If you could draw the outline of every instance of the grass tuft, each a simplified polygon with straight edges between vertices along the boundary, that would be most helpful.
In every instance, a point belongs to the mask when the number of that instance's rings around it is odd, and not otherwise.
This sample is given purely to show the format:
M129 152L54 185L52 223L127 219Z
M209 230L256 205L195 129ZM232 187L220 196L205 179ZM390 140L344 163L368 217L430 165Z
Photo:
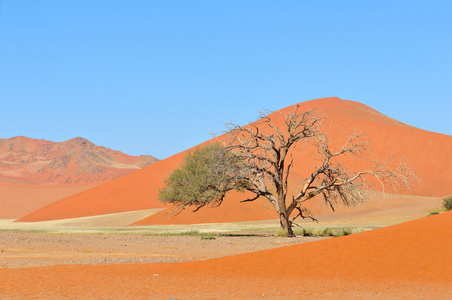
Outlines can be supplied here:
M451 195L449 196L448 196L444 198L443 199L443 206L444 210L448 211L452 210L452 195Z
M351 227L329 227L321 228L299 228L294 230L294 232L297 236L314 237L337 237L344 236L369 230L374 228ZM274 236L285 236L277 234Z
M288 237L288 235L286 231L282 230L278 230L274 235L276 237Z

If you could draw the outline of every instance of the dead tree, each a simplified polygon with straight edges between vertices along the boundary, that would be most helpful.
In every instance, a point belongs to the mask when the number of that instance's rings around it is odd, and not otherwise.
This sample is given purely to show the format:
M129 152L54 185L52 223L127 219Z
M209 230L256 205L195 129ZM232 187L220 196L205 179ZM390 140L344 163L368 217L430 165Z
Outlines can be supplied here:
M338 202L348 206L361 203L366 199L368 192L377 189L384 190L389 187L394 192L401 188L410 188L412 180L416 179L414 171L409 168L406 162L400 160L396 165L393 158L381 163L373 160L368 145L359 134L351 134L343 146L336 149L330 146L320 118L314 110L303 111L298 105L290 113L277 115L262 115L260 120L246 126L229 124L227 134L217 140L224 145L214 144L196 150L187 156L182 166L171 174L159 196L162 201L174 204L180 208L195 207L195 211L209 204L219 206L228 192L232 190L245 190L253 192L254 196L241 202L254 201L264 196L273 206L278 214L281 226L288 236L294 236L292 228L297 217L315 219L310 211L304 206L305 202L319 196L334 210ZM290 179L292 167L301 161L295 161L293 152L296 147L300 151L314 151L318 157L317 166L305 172L310 174L302 183ZM361 170L356 171L349 168L352 160L360 163Z
M247 180L246 190L254 193L254 197L241 201L245 202L254 201L261 197L265 197L273 206L278 214L281 226L288 236L294 236L292 228L294 222L298 217L315 219L308 208L302 207L305 202L319 195L334 210L339 201L348 206L355 205L364 201L370 191L378 187L368 179L372 178L381 185L382 190L388 187L395 191L401 188L411 188L411 182L416 179L414 171L409 168L406 162L400 161L394 167L394 158L382 163L371 160L371 155L367 143L362 141L361 135L352 134L342 147L338 149L331 149L327 136L322 130L321 121L315 110L301 111L299 106L295 106L294 110L286 115L282 115L283 122L277 126L270 116L264 116L258 121L246 126L229 124L228 138L224 145L241 160L243 165L238 174L235 175L237 180ZM312 150L312 143L317 150L320 160L311 175L301 183L293 183L300 185L298 194L288 195L291 169L295 163L293 153L294 147L303 147L302 151ZM343 157L368 161L367 168L360 171L349 170L346 165L340 162Z

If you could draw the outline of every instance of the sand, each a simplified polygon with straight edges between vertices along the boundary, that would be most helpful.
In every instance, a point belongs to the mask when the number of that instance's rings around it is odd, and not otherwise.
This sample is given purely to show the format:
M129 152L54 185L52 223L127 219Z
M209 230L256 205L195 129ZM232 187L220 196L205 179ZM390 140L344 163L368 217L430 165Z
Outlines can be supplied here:
M110 232L106 231L95 234L84 232L77 233L51 234L43 232L0 231L0 239L2 243L0 247L0 268L19 268L56 265L104 264L133 263L153 263L203 260L237 254L314 241L324 239L324 237L299 237L292 239L281 237L274 237L270 235L254 235L240 234L229 236L217 236L213 239L203 239L199 236L159 235L132 233Z
M290 246L194 262L137 264L89 265L71 265L8 269L0 269L0 290L4 299L94 299L174 299L298 299L302 298L315 299L450 299L452 295L452 212L442 214L349 236Z
M0 193L1 197L0 204L0 218L19 218L50 204L57 201L96 186L95 184L86 184L46 185L34 185L20 184L0 183Z

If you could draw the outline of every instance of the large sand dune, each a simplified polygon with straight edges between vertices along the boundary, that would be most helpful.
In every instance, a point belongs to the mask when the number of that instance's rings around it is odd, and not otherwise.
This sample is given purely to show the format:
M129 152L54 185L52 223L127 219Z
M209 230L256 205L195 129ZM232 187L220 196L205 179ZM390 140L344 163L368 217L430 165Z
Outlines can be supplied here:
M43 298L48 299L74 297L81 299L106 298L111 299L167 299L171 297L179 299L256 299L260 298L287 299L452 299L452 290L452 211L442 214L358 234L303 244L197 262L95 266L91 265L61 266L17 269L0 269L0 288L3 297L24 299Z
M411 195L430 196L442 196L452 193L452 173L446 171L452 167L452 159L448 153L452 153L452 136L430 132L407 125L385 116L362 104L337 98L324 98L301 103L303 109L317 108L319 114L324 115L326 125L330 127L331 144L339 146L345 142L351 131L362 132L371 143L373 153L379 159L384 160L395 154L407 158L423 181L415 190L406 192ZM71 218L143 209L160 208L164 206L157 200L158 191L163 185L163 181L178 165L187 152L187 150L176 155L107 183L59 201L32 213L18 220L24 222ZM257 220L278 217L266 205L264 200L251 203L239 204L242 195L233 195L226 198L221 208L204 209L196 214L186 211L168 220L168 213L172 208L144 219L136 224L149 224L172 223L179 224ZM294 181L302 179L313 165L313 158L299 147L295 155L296 164L293 168ZM277 123L282 121L282 116L278 111L269 116ZM287 107L279 112L288 113L294 107ZM309 205L314 207L319 206L313 202ZM322 208L315 213L322 213Z

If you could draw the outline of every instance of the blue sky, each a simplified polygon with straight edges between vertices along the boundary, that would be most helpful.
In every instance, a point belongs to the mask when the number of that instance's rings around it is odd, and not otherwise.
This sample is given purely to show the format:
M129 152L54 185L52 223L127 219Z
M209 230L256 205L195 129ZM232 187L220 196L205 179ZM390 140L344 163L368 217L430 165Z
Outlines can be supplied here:
M231 1L87 1L24 1L0 0L0 139L19 135L56 141L82 136L97 144L133 155L148 154L164 159L210 138L209 130L216 132L224 130L223 124L228 121L244 124L257 119L259 109L277 110L292 104L317 98L334 96L363 103L397 120L423 129L452 135L452 1Z

